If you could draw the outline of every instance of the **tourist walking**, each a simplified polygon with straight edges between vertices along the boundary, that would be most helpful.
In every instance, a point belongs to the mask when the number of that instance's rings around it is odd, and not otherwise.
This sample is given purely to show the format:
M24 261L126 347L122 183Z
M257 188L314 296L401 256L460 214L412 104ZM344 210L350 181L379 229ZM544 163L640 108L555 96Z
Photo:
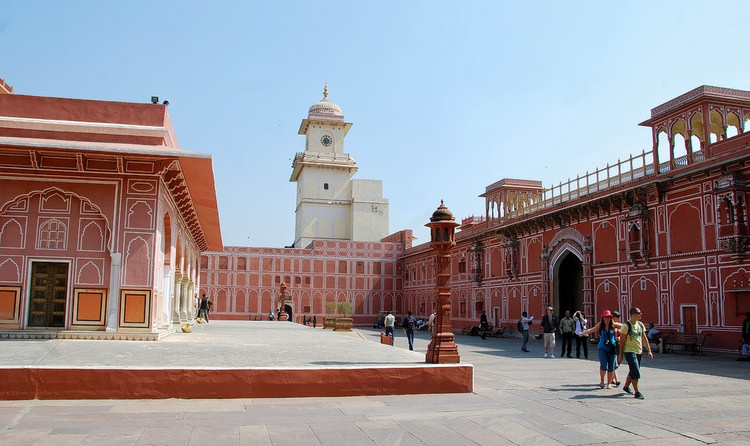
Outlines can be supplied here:
M555 346L555 333L558 327L558 322L556 316L555 317L553 307L549 306L547 309L547 313L542 319L544 347L544 358L548 357L555 358L554 352Z
M209 301L205 294L203 294L201 300L200 298L200 303L198 317L203 317L204 321L209 324L209 310L210 306Z
M611 383L613 379L613 375L615 362L615 345L617 341L615 337L614 326L612 322L612 313L608 310L604 310L601 316L601 320L599 324L582 332L579 336L594 333L599 334L599 342L597 348L600 365L600 388L604 388L611 389Z
M576 346L576 357L580 359L581 347L583 350L584 358L588 360L588 345L589 339L588 335L580 334L588 329L588 322L584 315L584 313L580 311L576 311L573 318L576 324L575 332Z
M390 335L393 339L394 335L395 317L392 313L393 312L389 312L385 318L384 321L385 333L386 337Z
M643 348L644 344L647 347L649 358L653 360L653 355L646 333L645 327L641 321L642 313L639 308L635 307L630 309L630 319L621 327L620 344L621 349L618 359L621 363L623 355L629 366L629 372L624 385L623 390L627 393L631 393L630 386L632 384L635 398L644 399L644 395L639 391L639 383L641 376L640 370Z
M619 342L621 331L620 329L622 324L620 323L620 319L621 315L618 311L614 310L612 312L612 321L615 328L615 358L619 358L620 347ZM614 387L618 387L620 383L617 370L619 369L620 362L616 360L613 373L613 378L611 382Z
M436 316L436 312L434 310L429 317L428 322L428 330L432 333L434 333Z
M488 321L486 313L486 311L482 311L480 318L480 322L479 327L482 339L486 339L486 335L488 330L489 330Z
M527 348L527 344L529 339L529 327L532 323L534 316L528 316L527 312L524 311L521 318L518 322L518 327L521 332L523 341L522 343L521 350L523 352L530 352Z
M407 316L404 321L404 331L407 337L409 348L409 350L413 350L414 331L416 326L416 320L413 316L411 311L408 311Z
M561 357L565 357L567 351L567 357L571 359L572 347L572 342L575 330L575 321L571 318L571 314L569 310L566 310L564 318L560 322L560 330L562 337L562 344Z

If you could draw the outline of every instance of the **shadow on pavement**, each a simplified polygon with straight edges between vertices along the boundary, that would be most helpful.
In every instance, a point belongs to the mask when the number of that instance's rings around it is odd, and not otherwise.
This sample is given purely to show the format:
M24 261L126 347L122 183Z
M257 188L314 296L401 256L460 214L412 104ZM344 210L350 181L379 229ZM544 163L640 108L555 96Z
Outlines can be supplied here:
M655 353L652 361L645 354L641 365L645 368L651 368L669 370L747 380L750 379L750 362L736 361L736 355L708 352L702 355L695 355L680 352L676 353ZM520 352L521 338L488 338L484 341L479 337L457 334L454 341L461 348L471 348L473 353L502 357L543 359L543 345L540 340L530 339L528 346L530 353ZM597 360L596 347L589 348L589 359L567 358L558 357L554 360L562 361L583 360L593 362L592 367L596 367ZM555 350L559 351L559 342Z

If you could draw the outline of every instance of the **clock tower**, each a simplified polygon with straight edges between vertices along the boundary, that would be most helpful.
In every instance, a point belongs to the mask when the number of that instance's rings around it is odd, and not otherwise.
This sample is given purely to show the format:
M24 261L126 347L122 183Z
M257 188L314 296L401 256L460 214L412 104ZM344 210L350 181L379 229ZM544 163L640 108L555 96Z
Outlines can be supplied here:
M324 89L323 99L309 108L308 117L302 120L298 133L306 136L305 151L296 154L292 165L293 171L289 181L297 183L296 216L294 248L305 248L315 239L328 239L378 241L388 234L388 201L382 198L382 182L373 180L351 180L358 168L353 157L344 152L344 139L353 124L345 122L340 106L328 100L327 84Z

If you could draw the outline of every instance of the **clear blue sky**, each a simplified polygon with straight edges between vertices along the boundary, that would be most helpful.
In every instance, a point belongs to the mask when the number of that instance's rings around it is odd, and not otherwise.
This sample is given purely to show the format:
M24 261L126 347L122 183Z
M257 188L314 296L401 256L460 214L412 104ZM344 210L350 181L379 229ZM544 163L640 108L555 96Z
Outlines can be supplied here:
M0 10L0 75L21 94L148 103L152 94L170 102L169 111L182 149L212 154L224 244L281 247L293 243L296 184L289 181L294 154L304 150L304 137L296 133L310 106L321 99L324 83L329 83L329 99L339 105L351 127L344 150L356 158L359 170L355 178L383 180L384 197L390 201L390 232L413 228L420 244L429 238L424 226L442 198L457 218L484 214L483 192L486 186L504 177L541 180L546 187L651 148L650 130L638 126L657 105L703 84L750 90L747 26L750 9L746 1L473 1L296 1L55 1L3 0Z

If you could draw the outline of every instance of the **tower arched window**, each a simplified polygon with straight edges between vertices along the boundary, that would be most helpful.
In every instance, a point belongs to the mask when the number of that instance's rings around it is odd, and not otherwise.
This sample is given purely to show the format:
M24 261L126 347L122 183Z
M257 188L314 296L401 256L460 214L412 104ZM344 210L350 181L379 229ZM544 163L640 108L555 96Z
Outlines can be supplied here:
M324 183L323 188L325 189L323 190L327 190L329 189L329 185L328 183Z

